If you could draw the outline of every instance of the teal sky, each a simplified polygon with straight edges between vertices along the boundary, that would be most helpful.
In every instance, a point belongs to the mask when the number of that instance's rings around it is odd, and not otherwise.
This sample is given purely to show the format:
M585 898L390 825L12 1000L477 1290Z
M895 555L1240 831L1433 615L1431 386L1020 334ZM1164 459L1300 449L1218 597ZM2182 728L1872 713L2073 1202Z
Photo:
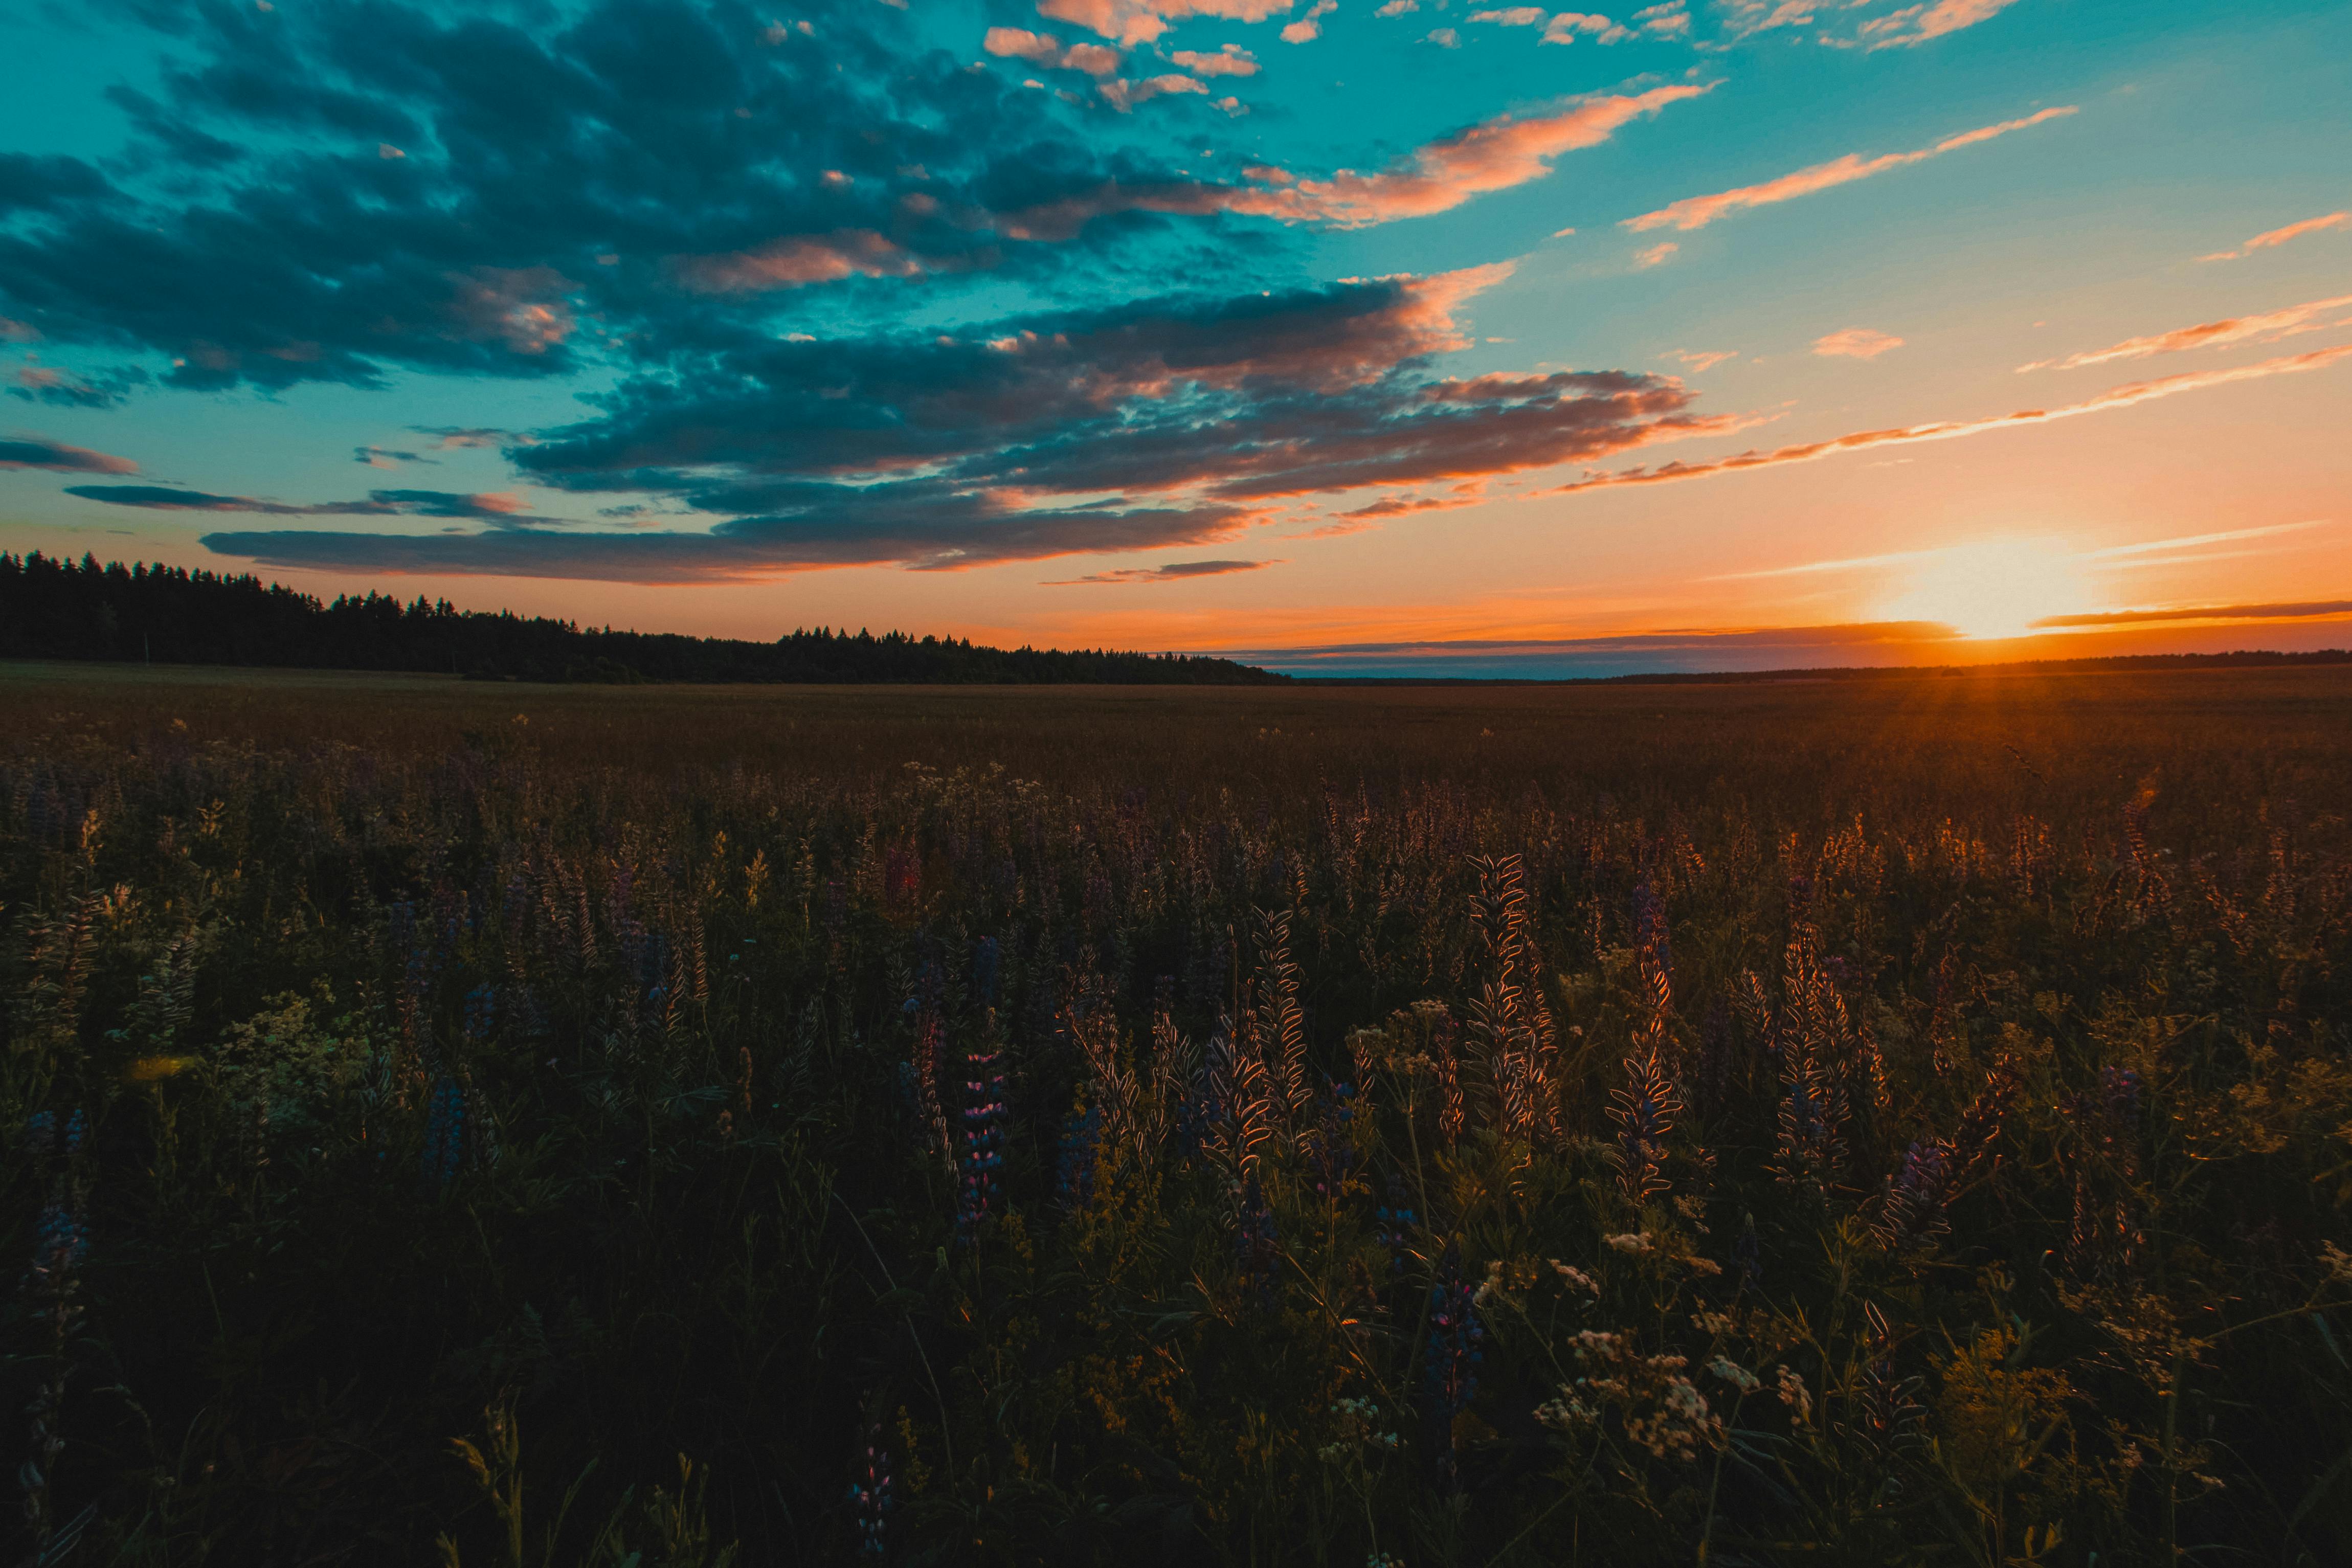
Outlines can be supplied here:
M2038 0L1646 5L1620 11L1261 0L534 5L107 0L0 10L13 89L0 99L0 546L255 571L325 594L375 586L621 626L769 637L803 624L889 626L1001 641L1231 649L1297 669L1538 674L2344 644L2352 637L2352 7Z

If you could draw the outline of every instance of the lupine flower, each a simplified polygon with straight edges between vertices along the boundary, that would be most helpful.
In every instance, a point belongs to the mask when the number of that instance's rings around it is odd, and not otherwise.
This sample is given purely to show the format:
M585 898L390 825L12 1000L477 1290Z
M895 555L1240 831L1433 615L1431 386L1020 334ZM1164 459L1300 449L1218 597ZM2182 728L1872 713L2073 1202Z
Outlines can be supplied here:
M1940 1140L1914 1140L1909 1146L1882 1201L1880 1212L1871 1226L1879 1243L1892 1252L1922 1246L1948 1228L1945 1211L1953 1190L1954 1163L1950 1149Z
M1900 1378L1895 1373L1893 1334L1885 1317L1875 1303L1865 1303L1864 1312L1869 1330L1868 1352L1850 1405L1851 1419L1840 1425L1841 1432L1858 1436L1882 1456L1912 1445L1919 1439L1926 1411L1915 1396L1922 1384L1919 1377Z
M1745 1285L1751 1289L1761 1283L1760 1237L1751 1216L1746 1222L1734 1249L1734 1265L1739 1271Z
M465 1153L468 1117L467 1097L456 1079L446 1075L438 1079L432 1094L423 1158L423 1176L428 1189L445 1190L459 1173Z
M976 1053L967 1058L961 1152L958 1160L957 1225L959 1240L967 1246L976 1239L979 1227L993 1211L998 1198L1003 1156L1005 1079L1000 1068L1001 1052Z
M496 1015L496 992L490 985L481 984L470 990L465 1000L463 1032L468 1041L477 1044L486 1041L492 1032Z
M1472 1290L1461 1278L1459 1243L1450 1242L1441 1260L1438 1279L1432 1289L1423 1373L1433 1423L1444 1429L1439 1462L1440 1477L1450 1489L1459 1483L1453 1435L1454 1421L1468 1407L1477 1387L1476 1369L1483 1358L1484 1329L1475 1307Z
M1335 1202L1345 1191L1354 1165L1356 1152L1347 1138L1347 1127L1352 1116L1352 1088L1345 1082L1328 1086L1328 1091L1319 1100L1318 1123L1307 1141L1307 1152L1318 1195Z
M1620 1191L1629 1206L1637 1209L1669 1185L1661 1169L1664 1156L1664 1136L1674 1127L1673 1117L1681 1106L1662 1054L1654 1047L1626 1059L1626 1085L1612 1091L1611 1118L1618 1123L1617 1158Z
M1413 1228L1418 1223L1417 1214L1409 1203L1409 1195L1400 1179L1391 1174L1388 1182L1387 1202L1375 1210L1374 1241L1389 1253L1391 1276L1402 1274L1405 1268Z
M881 1557L887 1552L887 1521L894 1503L889 1452L882 1445L879 1426L870 1428L849 1491L849 1500L854 1510L859 1542L857 1551L860 1557Z
M1234 1247L1241 1284L1245 1295L1265 1296L1272 1288L1278 1254L1278 1231L1271 1211L1254 1172L1244 1180L1237 1208Z
M1074 1110L1066 1120L1056 1166L1056 1201L1066 1211L1084 1207L1093 1197L1103 1121L1098 1105L1088 1104L1083 1110Z

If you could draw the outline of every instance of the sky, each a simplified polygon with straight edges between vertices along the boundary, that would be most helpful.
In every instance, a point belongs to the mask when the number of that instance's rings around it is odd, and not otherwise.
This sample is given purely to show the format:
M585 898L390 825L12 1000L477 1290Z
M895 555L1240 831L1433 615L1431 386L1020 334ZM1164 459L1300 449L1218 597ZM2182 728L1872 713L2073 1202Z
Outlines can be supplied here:
M1444 0L7 0L0 22L0 548L252 572L325 595L373 589L622 627L765 638L802 626L895 628L996 643L1222 651L1301 673L1537 677L2352 646L2352 6L2139 0L1684 0L1591 12Z

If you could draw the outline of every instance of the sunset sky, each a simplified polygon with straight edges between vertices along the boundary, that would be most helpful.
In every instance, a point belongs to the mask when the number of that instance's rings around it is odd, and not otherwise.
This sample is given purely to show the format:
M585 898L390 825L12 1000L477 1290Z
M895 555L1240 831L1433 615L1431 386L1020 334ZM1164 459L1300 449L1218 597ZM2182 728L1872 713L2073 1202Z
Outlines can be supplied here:
M0 104L0 546L253 571L326 595L372 587L626 627L761 637L820 623L1045 644L1221 650L1298 671L1547 675L2352 645L2352 6L2139 0L1674 0L1602 14L1437 0L822 0L811 5L366 0L21 0L0 8L9 87Z

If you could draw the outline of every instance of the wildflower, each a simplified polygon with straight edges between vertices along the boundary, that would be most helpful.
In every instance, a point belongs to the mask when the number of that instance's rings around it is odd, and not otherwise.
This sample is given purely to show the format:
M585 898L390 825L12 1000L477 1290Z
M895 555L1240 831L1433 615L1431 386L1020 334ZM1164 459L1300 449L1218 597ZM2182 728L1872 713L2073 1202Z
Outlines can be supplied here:
M1784 1364L1776 1368L1777 1395L1793 1413L1793 1420L1799 1423L1810 1423L1812 1407L1812 1399L1803 1376Z
M1892 1176L1871 1230L1883 1247L1891 1251L1923 1245L1948 1229L1945 1210L1952 1194L1953 1162L1951 1150L1940 1140L1916 1140L1911 1142L1895 1174Z
M960 1157L957 1162L957 1226L959 1241L967 1244L974 1239L979 1226L992 1213L998 1195L1003 1158L1005 1079L1000 1068L1001 1052L974 1053L966 1058L965 1103L961 1114L963 1124Z
M1586 1372L1571 1384L1560 1385L1558 1398L1535 1411L1538 1420L1565 1433L1601 1424L1608 1406L1618 1407L1626 1438L1658 1458L1688 1461L1720 1437L1722 1423L1685 1373L1688 1359L1678 1354L1643 1355L1635 1351L1628 1334L1588 1330L1577 1334L1570 1345Z
M1706 1310L1694 1314L1692 1322L1700 1331L1713 1337L1720 1337L1733 1331L1737 1325L1736 1320L1726 1314Z
M2326 1267L2330 1279L2338 1283L2352 1284L2352 1254L2347 1254L2331 1241L2323 1241L2321 1248L2321 1262Z
M423 1158L423 1177L428 1189L445 1190L460 1171L466 1148L467 1105L463 1089L454 1078L446 1075L439 1079L432 1094Z
M1056 1201L1066 1211L1082 1207L1092 1199L1102 1125L1100 1107L1091 1103L1081 1110L1074 1110L1066 1120L1056 1168Z
M1604 1244L1617 1250L1633 1255L1644 1255L1654 1250L1654 1241L1649 1231L1608 1236L1603 1238Z
M1380 1431L1382 1415L1376 1401L1367 1398L1343 1398L1329 1405L1329 1413L1338 1418L1339 1439L1318 1449L1318 1458L1333 1463L1351 1459L1368 1449L1373 1453L1394 1452L1402 1446L1399 1433Z
M1756 1375L1726 1358L1719 1356L1709 1362L1706 1370L1720 1380L1732 1384L1743 1394L1754 1392L1760 1384L1760 1381Z
M492 1031L496 1012L496 992L490 985L484 984L474 987L466 996L463 1027L464 1037L469 1042L478 1044L487 1041Z
M1376 1210L1373 1239L1390 1254L1391 1276L1400 1275L1404 1271L1411 1241L1411 1231L1417 1223L1417 1215L1406 1201L1408 1195L1399 1179L1391 1174L1388 1184L1388 1202Z
M887 1527L894 1499L888 1451L882 1445L878 1424L869 1431L848 1495L855 1515L859 1540L858 1556L881 1557L887 1552Z
M1598 1282L1580 1269L1556 1259L1550 1259L1549 1266L1563 1281L1575 1288L1582 1289L1597 1298L1601 1291Z
M1244 1292L1264 1295L1272 1285L1278 1248L1278 1233L1271 1212L1254 1171L1244 1182L1238 1207L1234 1245Z
M1353 1089L1345 1082L1327 1085L1328 1092L1319 1098L1318 1124L1307 1137L1305 1152L1315 1178L1315 1192L1328 1200L1336 1200L1346 1192L1357 1156L1347 1137L1347 1128L1353 1116Z
M1895 1372L1894 1336L1885 1314L1875 1303L1865 1303L1864 1310L1869 1331L1867 1356L1851 1398L1849 1421L1839 1425L1840 1433L1859 1436L1883 1456L1917 1442L1926 1412L1915 1396L1922 1385L1919 1377L1897 1378Z
M1626 1059L1626 1086L1612 1091L1612 1107L1609 1113L1619 1128L1616 1152L1620 1191L1630 1206L1637 1208L1668 1185L1661 1169L1664 1156L1664 1135L1673 1129L1675 1113L1681 1109L1673 1080L1654 1041L1649 1049Z
M1474 1292L1472 1299L1474 1306L1485 1308L1492 1297L1501 1294L1506 1289L1505 1265L1501 1259L1489 1260L1486 1277Z
M1485 1331L1475 1307L1472 1291L1461 1279L1459 1245L1450 1241L1441 1261L1438 1281L1432 1288L1424 1373L1433 1418L1443 1426L1445 1435L1438 1468L1450 1490L1457 1479L1452 1435L1454 1420L1467 1407L1477 1388L1476 1367L1482 1360Z
M1760 1283L1761 1274L1760 1253L1760 1238L1751 1216L1745 1222L1740 1237L1735 1247L1734 1262L1746 1286L1752 1288Z

